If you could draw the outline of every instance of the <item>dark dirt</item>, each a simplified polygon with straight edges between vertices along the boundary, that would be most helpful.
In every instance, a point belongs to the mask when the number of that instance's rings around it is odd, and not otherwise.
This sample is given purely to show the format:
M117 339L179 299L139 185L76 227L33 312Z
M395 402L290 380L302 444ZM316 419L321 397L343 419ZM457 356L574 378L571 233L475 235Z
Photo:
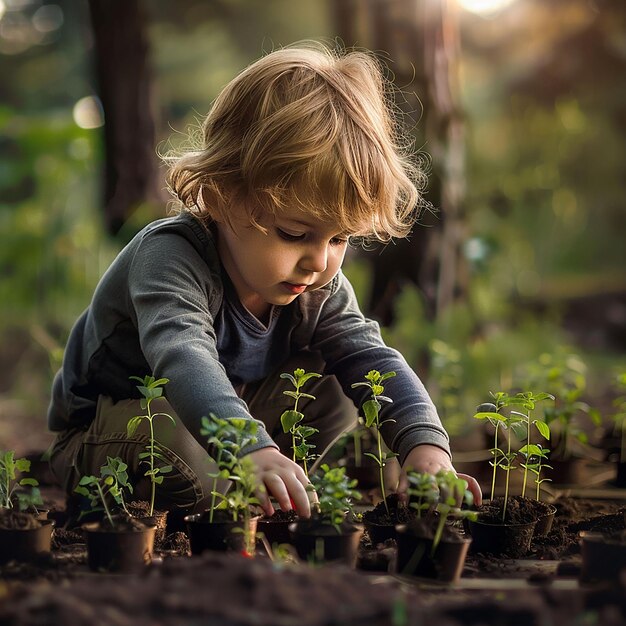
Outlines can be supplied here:
M325 626L367 626L435 624L443 626L578 624L606 626L626 623L626 589L623 585L610 588L591 587L567 592L553 587L556 577L576 578L579 570L578 531L585 529L622 531L624 527L621 502L563 498L556 500L557 514L551 534L533 541L530 559L562 560L556 575L523 571L519 563L477 555L468 557L463 578L526 579L533 589L519 589L509 592L427 586L384 574L395 553L395 543L392 539L376 547L363 538L358 563L359 571L351 571L340 566L313 567L303 564L272 563L263 553L253 560L234 554L209 554L190 558L188 538L181 532L170 533L156 555L155 563L140 576L95 574L88 571L82 532L58 525L53 535L53 553L28 564L11 563L0 567L0 624L10 626L55 623L79 626L86 624L149 626L156 624L201 624L227 626L280 625ZM62 520L62 511L56 510L52 515Z
M547 513L547 507L545 507L539 502L519 496L508 497L504 521L507 524L523 524L530 523L537 520L541 515ZM502 514L504 502L504 498L498 497L477 507L479 521L491 524L499 524L503 523Z
M270 516L264 516L260 518L259 522L269 522L288 523L294 522L298 520L298 516L295 510L283 511L280 509L276 509L274 513Z
M592 530L605 533L624 530L624 516L622 512L624 504L618 501L600 501L566 497L557 500L553 503L557 509L551 532L547 536L535 538L532 544L531 553L534 558L546 560L555 560L566 559L580 554L579 533L585 530Z
M112 522L106 517L99 522L95 523L92 529L98 532L108 532L112 531L121 532L143 532L146 528L146 524L138 519L122 514L112 516Z
M400 503L397 494L392 494L386 497L386 507L384 502L380 502L373 508L363 513L363 519L368 522L381 525L389 525L393 526L397 524L403 524L409 522L415 518L416 514L414 510Z
M33 530L41 527L41 523L33 514L18 511L14 509L0 509L0 528L10 530L14 529Z

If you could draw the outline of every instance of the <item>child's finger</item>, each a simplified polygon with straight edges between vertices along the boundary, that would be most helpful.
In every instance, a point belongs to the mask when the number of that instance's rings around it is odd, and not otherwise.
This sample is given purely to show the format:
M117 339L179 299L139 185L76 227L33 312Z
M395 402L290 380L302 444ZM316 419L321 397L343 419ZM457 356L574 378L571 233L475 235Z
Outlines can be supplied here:
M291 510L292 507L288 490L282 477L277 474L271 474L265 478L265 483L267 490L267 492L273 496L277 502L281 510L286 511Z
M255 494L259 502L259 504L263 510L266 516L270 516L274 514L275 510L271 502L267 489L263 488L255 491Z
M295 506L294 507L300 517L309 518L311 511L311 504L309 492L305 488L304 484L294 475L285 477L285 483L292 501Z
M482 491L480 485L476 479L470 475L459 473L458 477L466 481L467 485L467 489L472 493L475 505L479 507L482 503Z

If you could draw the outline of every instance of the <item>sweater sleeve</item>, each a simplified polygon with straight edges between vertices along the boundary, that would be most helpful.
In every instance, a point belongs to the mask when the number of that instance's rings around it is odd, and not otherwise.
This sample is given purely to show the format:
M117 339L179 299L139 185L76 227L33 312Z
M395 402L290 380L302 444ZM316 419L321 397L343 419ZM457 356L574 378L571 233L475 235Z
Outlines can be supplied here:
M398 455L401 463L415 446L422 444L436 445L450 454L449 438L441 423L435 407L423 384L401 354L384 343L377 323L364 317L360 310L352 286L340 272L331 287L331 292L320 309L315 325L312 348L320 350L327 365L326 372L336 376L346 394L360 407L369 395L366 387L351 388L352 383L365 381L364 376L371 370L377 370L383 373L394 371L397 375L386 380L384 394L393 400L393 404L383 403L380 415L381 422L385 422L381 427L381 434L389 448Z
M202 417L213 413L220 417L243 417L253 419L245 402L238 397L218 357L215 332L209 299L215 296L210 283L216 280L199 254L185 238L172 234L146 237L138 248L130 264L128 279L128 308L135 317L142 352L155 375L170 379L166 391L168 399L191 434L205 447L206 442L200 432ZM277 447L260 421L256 420L259 425L256 444L246 448L243 453L270 446Z

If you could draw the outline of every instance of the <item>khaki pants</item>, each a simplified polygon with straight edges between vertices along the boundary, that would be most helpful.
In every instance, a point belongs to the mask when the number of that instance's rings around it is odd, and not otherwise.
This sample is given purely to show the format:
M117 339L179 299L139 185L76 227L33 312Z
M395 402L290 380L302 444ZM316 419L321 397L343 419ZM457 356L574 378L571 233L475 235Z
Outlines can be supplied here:
M108 397L100 396L95 418L87 429L72 429L59 433L51 448L50 467L61 486L70 495L83 475L98 475L108 456L119 457L127 463L130 480L134 486L133 499L149 499L151 481L143 475L147 468L145 464L140 465L138 455L143 452L149 440L148 420L143 420L132 438L127 437L126 427L128 420L134 416L146 414L137 400L125 400L115 403ZM173 471L164 475L163 483L156 487L156 506L161 509L204 510L213 486L208 474L213 468L205 447L193 438L164 397L151 402L152 413L163 412L173 417L176 426L168 418L156 417L153 421L156 439L167 462L172 465ZM342 434L355 426L357 411L353 404L343 393L334 375L309 380L303 391L316 396L316 401L302 399L298 407L305 415L305 423L319 430L309 441L316 446L314 452L322 456ZM302 353L283 366L277 374L257 383L245 385L239 391L254 417L264 422L269 433L285 455L291 457L291 436L281 430L280 417L283 411L293 406L293 400L281 392L290 389L289 382L279 377L280 372L291 372L298 367L311 371L322 372L323 364L320 357L313 353ZM220 484L219 489L226 490L227 484Z

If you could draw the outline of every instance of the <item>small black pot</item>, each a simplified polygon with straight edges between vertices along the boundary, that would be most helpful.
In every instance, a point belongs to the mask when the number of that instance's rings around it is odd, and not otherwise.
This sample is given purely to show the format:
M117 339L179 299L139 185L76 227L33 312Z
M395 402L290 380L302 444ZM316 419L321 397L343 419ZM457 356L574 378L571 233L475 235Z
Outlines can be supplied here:
M346 522L340 526L340 532L332 525L321 523L316 520L301 520L292 524L289 528L294 546L300 559L308 562L321 563L336 561L345 562L350 568L355 566L359 543L363 530L363 526Z
M543 503L548 507L548 511L544 514L539 517L536 523L534 531L534 536L544 536L548 534L551 530L554 520L557 509L553 504Z
M155 526L155 536L154 543L157 547L161 545L165 539L167 532L168 511L153 511L153 516L143 516L135 518L148 526Z
M192 555L198 555L205 551L234 551L248 554L254 546L259 516L249 517L247 525L245 519L234 521L230 519L225 520L221 518L209 521L207 512L185 516L184 520L186 524ZM245 538L250 538L249 542Z
M363 525L373 545L376 545L384 542L389 539L396 539L396 534L397 524L381 524L369 521L363 516Z
M406 525L398 525L396 529L397 533L397 554L395 570L399 574L431 579L449 583L456 583L460 579L467 554L472 539L459 536L457 541L441 540L432 554L433 539L420 536L411 531L410 527Z
M530 549L532 539L537 521L520 524L495 524L468 520L467 525L472 538L471 552L507 556L511 558L517 558L525 556Z
M598 532L584 531L580 533L581 543L582 567L580 577L581 582L618 581L621 572L626 571L626 538L608 536Z
M30 529L0 529L0 563L6 563L12 560L19 561L31 561L43 554L49 553L51 549L51 540L54 521L45 519L47 520L40 520L41 527Z
M257 527L258 534L263 536L270 546L285 544L290 544L292 540L289 526L295 522L292 520L274 520L261 518L258 522Z
M152 562L152 556L156 527L144 525L144 530L127 530L103 529L98 521L82 525L86 538L88 566L93 571L121 572L125 573L139 571Z

